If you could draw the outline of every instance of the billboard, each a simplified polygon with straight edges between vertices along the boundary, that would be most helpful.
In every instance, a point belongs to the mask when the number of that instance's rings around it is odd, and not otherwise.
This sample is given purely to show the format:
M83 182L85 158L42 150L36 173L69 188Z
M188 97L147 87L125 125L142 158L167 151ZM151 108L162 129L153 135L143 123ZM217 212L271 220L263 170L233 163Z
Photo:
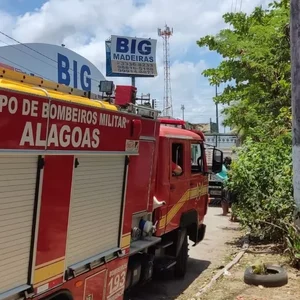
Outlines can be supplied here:
M119 36L112 35L110 41L106 41L105 45L106 47L106 76L117 77L152 77L157 76L156 55L156 48L157 40L151 39L138 38Z
M41 43L28 43L24 44L19 44L0 47L0 67L10 68L23 73L29 74L72 87L91 92L99 95L99 84L101 80L105 80L105 78L101 72L89 61L87 59L71 50L61 46Z
M208 144L218 146L221 150L226 149L231 149L232 147L236 147L238 144L238 139L237 135L233 134L229 134L213 133L207 133L206 135L205 133L206 139L206 141Z

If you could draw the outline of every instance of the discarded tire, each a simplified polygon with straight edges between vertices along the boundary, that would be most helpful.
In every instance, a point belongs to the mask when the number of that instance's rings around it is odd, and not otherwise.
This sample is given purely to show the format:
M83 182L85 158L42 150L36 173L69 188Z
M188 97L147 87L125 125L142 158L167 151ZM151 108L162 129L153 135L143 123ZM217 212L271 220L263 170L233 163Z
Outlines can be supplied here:
M244 281L246 284L258 286L259 285L266 287L279 287L287 284L288 282L288 277L286 271L282 267L270 265L266 265L266 269L268 274L264 275L254 274L252 268L253 267L249 267L245 270L244 277Z

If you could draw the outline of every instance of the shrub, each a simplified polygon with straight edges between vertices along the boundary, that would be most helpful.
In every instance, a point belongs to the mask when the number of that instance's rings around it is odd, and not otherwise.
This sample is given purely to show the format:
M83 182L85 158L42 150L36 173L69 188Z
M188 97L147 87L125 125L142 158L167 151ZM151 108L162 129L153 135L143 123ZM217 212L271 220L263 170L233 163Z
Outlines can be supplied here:
M287 224L292 224L293 219L294 207L292 179L291 133L284 134L272 139L266 138L262 141L258 142L248 139L237 152L238 156L237 160L233 162L229 177L228 185L229 189L235 192L237 196L237 201L233 206L234 213L237 215L241 223L245 227L250 227L252 235L265 239L269 239L273 241L284 241L286 236Z

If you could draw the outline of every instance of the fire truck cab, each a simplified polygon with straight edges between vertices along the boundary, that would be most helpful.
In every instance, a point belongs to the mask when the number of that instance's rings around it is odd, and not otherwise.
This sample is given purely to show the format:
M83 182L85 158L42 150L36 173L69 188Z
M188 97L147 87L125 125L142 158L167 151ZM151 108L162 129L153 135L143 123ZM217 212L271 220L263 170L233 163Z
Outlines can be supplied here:
M127 282L127 289L138 283L144 282L152 277L152 273L160 274L164 271L173 268L176 277L183 277L186 272L188 253L188 239L192 241L194 247L204 238L206 226L204 220L208 205L208 169L204 145L205 139L204 134L199 131L186 130L183 120L159 118L159 131L153 145L156 150L152 159L147 164L144 157L151 157L148 153L143 155L143 151L140 147L140 153L141 165L136 169L141 170L143 174L147 174L146 178L153 176L152 184L149 182L150 198L146 198L145 203L153 198L153 202L149 207L148 212L142 209L142 201L138 201L134 204L136 207L132 216L130 255L128 267ZM217 172L222 168L222 153L215 148L213 152L212 171ZM182 173L176 175L173 171L172 163L180 166ZM148 218L149 209L153 212ZM146 183L139 186L147 187ZM143 195L147 194L144 190ZM130 190L130 183L128 189Z
M125 292L137 284L145 282L165 270L173 268L176 276L185 276L188 256L188 238L196 245L203 239L205 232L204 218L208 203L208 170L204 146L205 138L202 133L185 129L180 120L170 121L158 117L158 112L147 104L137 104L136 91L134 87L117 86L114 99L109 89L102 98L85 92L5 69L0 69L0 274L0 299L15 300L19 299L92 300L122 300ZM222 152L214 149L212 171L217 172L222 168ZM181 167L183 173L174 175L172 171L173 162ZM107 88L109 82L102 82L100 86Z
M166 205L160 207L160 213L167 216L165 224L160 224L159 229L165 233L172 231L180 226L187 227L192 224L199 225L200 231L204 231L204 225L200 226L206 213L207 202L206 195L207 195L206 188L207 183L205 177L208 171L206 165L206 160L205 153L203 149L203 138L196 134L187 130L165 126L161 126L159 141L159 151L157 176L155 192L156 199L165 199ZM182 173L177 175L172 172L172 162L181 167ZM185 207L185 202L190 199L195 199L187 204L190 204ZM180 214L174 213L180 211L184 207L184 213ZM198 243L198 238L192 237L195 243ZM198 200L204 196L203 202Z

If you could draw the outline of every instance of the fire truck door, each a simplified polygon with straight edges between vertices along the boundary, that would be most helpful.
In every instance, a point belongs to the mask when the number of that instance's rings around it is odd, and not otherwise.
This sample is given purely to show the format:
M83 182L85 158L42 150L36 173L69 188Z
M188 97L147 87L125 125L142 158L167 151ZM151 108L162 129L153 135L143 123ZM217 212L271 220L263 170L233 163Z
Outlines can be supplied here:
M83 155L81 156L76 156L78 163L74 170L73 181L73 187L71 200L70 217L68 231L67 254L67 265L70 266L104 253L118 247L119 239L120 219L123 197L123 191L125 155L103 155L87 156Z
M187 171L189 152L188 144L186 141L176 140L170 140L170 151L171 155L170 160L170 189L168 209L166 220L166 232L176 229L179 225L181 212L184 206L189 199L189 177L186 171ZM182 175L176 175L172 174L172 162L181 167L182 171Z
M204 215L204 211L206 203L202 196L205 194L204 177L203 171L204 166L203 157L204 152L201 144L196 142L190 142L190 150L191 156L190 165L189 170L190 168L190 197L189 195L190 201L190 208L197 208L198 215Z
M32 242L31 238L34 216L34 208L36 204L36 184L38 165L38 156L34 155L1 155L0 158L0 249L0 275L1 279L0 286L0 298L8 291L13 291L15 289L19 291L27 289L29 268L31 268L31 260Z

